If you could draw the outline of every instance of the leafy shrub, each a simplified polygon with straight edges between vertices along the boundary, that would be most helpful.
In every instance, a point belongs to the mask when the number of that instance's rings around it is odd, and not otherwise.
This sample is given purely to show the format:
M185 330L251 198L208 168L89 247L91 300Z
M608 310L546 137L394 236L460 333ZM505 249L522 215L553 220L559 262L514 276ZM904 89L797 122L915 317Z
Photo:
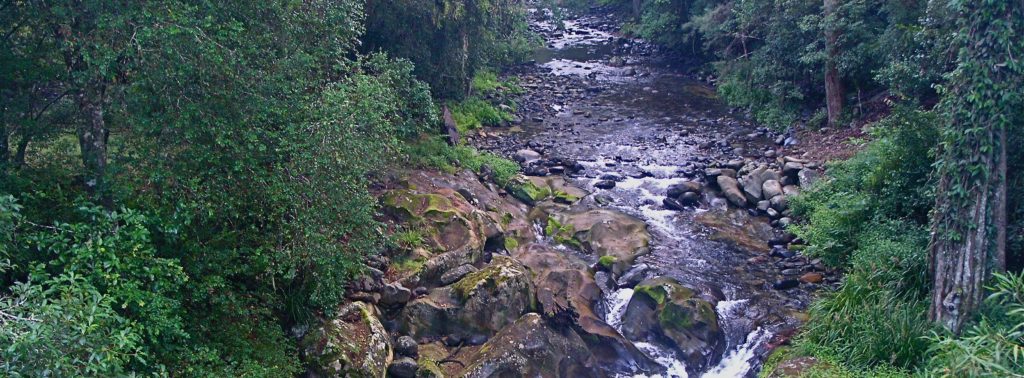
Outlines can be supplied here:
M38 282L26 282L13 285L6 294L0 294L0 346L0 374L10 377L75 376L124 376L130 364L145 364L154 362L143 346L144 325L131 321L117 311L121 306L113 297L103 294L85 278L73 273L67 273ZM151 366L150 368L159 371L159 367Z
M971 377L1020 376L1024 375L1024 273L994 274L993 285L989 289L992 293L984 303L980 320L959 337L946 334L934 334L930 339L934 344L930 351L932 355L929 366L929 373L934 376L945 377Z
M477 98L472 98L461 102L451 104L450 108L454 119L460 132L465 132L469 130L476 129L487 126L497 126L504 122L512 120L512 115L505 111L499 109L488 101Z
M829 178L792 200L794 213L807 221L791 229L809 243L808 254L822 258L831 265L844 265L853 251L858 247L858 237L870 222L885 223L888 218L920 225L927 224L928 213L932 204L929 181L931 169L931 151L938 137L932 113L907 108L897 108L890 117L876 124L872 130L875 140L851 159L829 165Z

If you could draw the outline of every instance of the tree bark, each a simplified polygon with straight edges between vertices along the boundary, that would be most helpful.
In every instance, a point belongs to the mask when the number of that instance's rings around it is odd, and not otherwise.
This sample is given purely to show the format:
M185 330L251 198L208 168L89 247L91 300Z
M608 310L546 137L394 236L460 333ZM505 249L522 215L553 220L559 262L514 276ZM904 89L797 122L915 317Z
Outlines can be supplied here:
M78 104L83 120L79 123L77 131L85 173L85 183L87 188L100 203L108 209L112 207L112 201L106 186L105 181L107 162L107 130L104 118L105 86L101 84L92 86L78 95Z
M933 282L929 319L958 334L978 309L984 297L984 283L992 271L1005 269L1008 189L1007 184L1008 128L1014 125L1006 113L1019 108L1023 104L1007 102L1015 98L1004 96L1007 91L1018 90L1024 79L1024 69L1007 63L1023 52L1011 29L1020 26L1024 10L1024 3L998 2L967 2L958 11L959 32L955 44L960 48L956 68L949 82L949 91L944 94L940 106L946 118L945 138L937 165L939 178L932 224L929 259Z
M9 136L7 130L6 124L2 121L2 113L0 113L0 173L5 172L9 162Z
M836 62L839 54L838 40L839 36L839 31L832 27L825 32L826 46L826 50L825 89L828 120L828 126L833 127L837 126L843 111L843 105L844 90L843 86ZM835 14L838 0L824 0L823 8L826 18Z

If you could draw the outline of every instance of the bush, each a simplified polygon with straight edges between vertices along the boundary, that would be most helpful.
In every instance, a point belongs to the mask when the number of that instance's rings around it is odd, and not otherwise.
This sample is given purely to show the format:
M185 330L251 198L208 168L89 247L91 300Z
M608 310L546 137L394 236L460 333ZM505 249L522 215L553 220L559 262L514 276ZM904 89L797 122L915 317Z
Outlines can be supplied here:
M809 243L808 254L822 258L828 263L835 266L845 265L850 255L858 246L859 235L869 222L883 224L889 219L923 225L927 223L932 201L930 178L932 149L938 138L933 115L927 112L900 107L891 116L876 124L871 131L875 140L851 159L830 165L827 180L793 199L792 203L795 214L806 221L802 224L792 227L792 231Z
M992 293L984 303L980 320L959 338L948 334L934 334L930 339L934 344L930 352L932 356L929 366L929 373L934 376L947 377L971 377L1020 376L1024 375L1024 273L1014 273L1006 275L994 274L993 285L989 289Z
M465 132L469 130L476 129L487 126L497 126L504 122L512 120L512 115L505 111L499 109L486 100L476 98L472 98L461 102L450 104L450 110L460 132Z

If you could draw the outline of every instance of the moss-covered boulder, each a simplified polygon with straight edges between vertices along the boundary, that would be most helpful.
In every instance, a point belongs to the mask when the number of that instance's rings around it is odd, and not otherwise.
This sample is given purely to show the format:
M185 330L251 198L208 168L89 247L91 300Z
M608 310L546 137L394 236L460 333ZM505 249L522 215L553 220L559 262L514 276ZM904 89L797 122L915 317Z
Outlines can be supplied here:
M488 232L497 226L493 220L470 203L455 190L447 188L438 188L431 192L423 193L410 189L389 191L383 198L384 212L393 222L402 224L411 229L417 230L422 235L422 242L433 251L449 251L461 249L482 249L485 244Z
M458 375L464 377L585 377L600 375L592 361L590 352L581 337L570 328L551 326L540 314L530 313L523 316L497 334L480 348L477 353L466 360L465 369Z
M312 330L305 335L301 342L303 357L308 369L317 376L330 377L346 377L350 376L373 377L384 377L392 358L391 338L377 317L373 306L362 302L353 302L341 308L337 317Z
M529 205L534 205L541 201L545 200L551 197L552 191L545 185L539 185L529 178L525 176L516 176L506 186L506 190L514 197Z
M649 251L649 244L651 237L645 223L641 220L619 211L607 209L592 209L581 211L554 211L549 215L550 219L549 224L557 224L561 233L572 232L572 238L585 251L597 255L615 275L619 275L629 269L635 261L637 257Z
M572 327L586 342L596 360L604 366L611 367L616 366L621 370L629 370L638 369L642 372L651 373L657 372L661 367L640 351L628 340L595 313L594 307L601 299L601 292L584 261L540 244L532 244L515 256L534 273L533 277L540 313L555 324Z
M707 301L698 297L694 291L667 277L658 277L641 282L635 288L622 320L622 330L624 335L631 339L658 343L676 349L686 360L688 369L698 371L718 361L724 351L725 343L724 333L719 326L714 306Z
M516 320L521 315L534 309L535 288L531 279L531 273L528 268L510 257L497 255L493 257L492 262L479 271L471 273L452 285L453 291L461 304L456 321L460 331L484 333L490 335Z
M480 334L490 336L514 321L521 315L534 309L535 288L530 278L530 271L514 259L504 256L495 256L490 264L475 272L469 274L450 286L432 289L428 295L411 301L402 309L397 318L400 331L418 338L436 339L450 335L458 335L464 338Z

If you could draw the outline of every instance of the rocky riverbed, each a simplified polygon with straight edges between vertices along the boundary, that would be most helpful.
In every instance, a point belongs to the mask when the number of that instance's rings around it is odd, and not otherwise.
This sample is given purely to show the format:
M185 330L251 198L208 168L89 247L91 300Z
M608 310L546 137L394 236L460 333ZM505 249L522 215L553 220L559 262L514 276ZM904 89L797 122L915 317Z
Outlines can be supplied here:
M820 165L803 157L786 156L784 146L798 141L763 129L725 108L711 87L662 62L656 50L642 41L617 37L615 20L599 13L553 21L550 11L534 10L531 25L546 41L535 62L507 72L527 90L518 98L517 122L463 136L469 144L516 159L525 173L506 185L497 185L485 167L480 173L409 172L379 189L385 221L415 238L371 263L372 269L349 287L350 303L316 329L298 330L310 376L623 377L741 377L755 375L769 350L785 342L800 323L812 293L838 278L819 262L799 256L800 241L783 230L791 221L788 199L817 180Z

